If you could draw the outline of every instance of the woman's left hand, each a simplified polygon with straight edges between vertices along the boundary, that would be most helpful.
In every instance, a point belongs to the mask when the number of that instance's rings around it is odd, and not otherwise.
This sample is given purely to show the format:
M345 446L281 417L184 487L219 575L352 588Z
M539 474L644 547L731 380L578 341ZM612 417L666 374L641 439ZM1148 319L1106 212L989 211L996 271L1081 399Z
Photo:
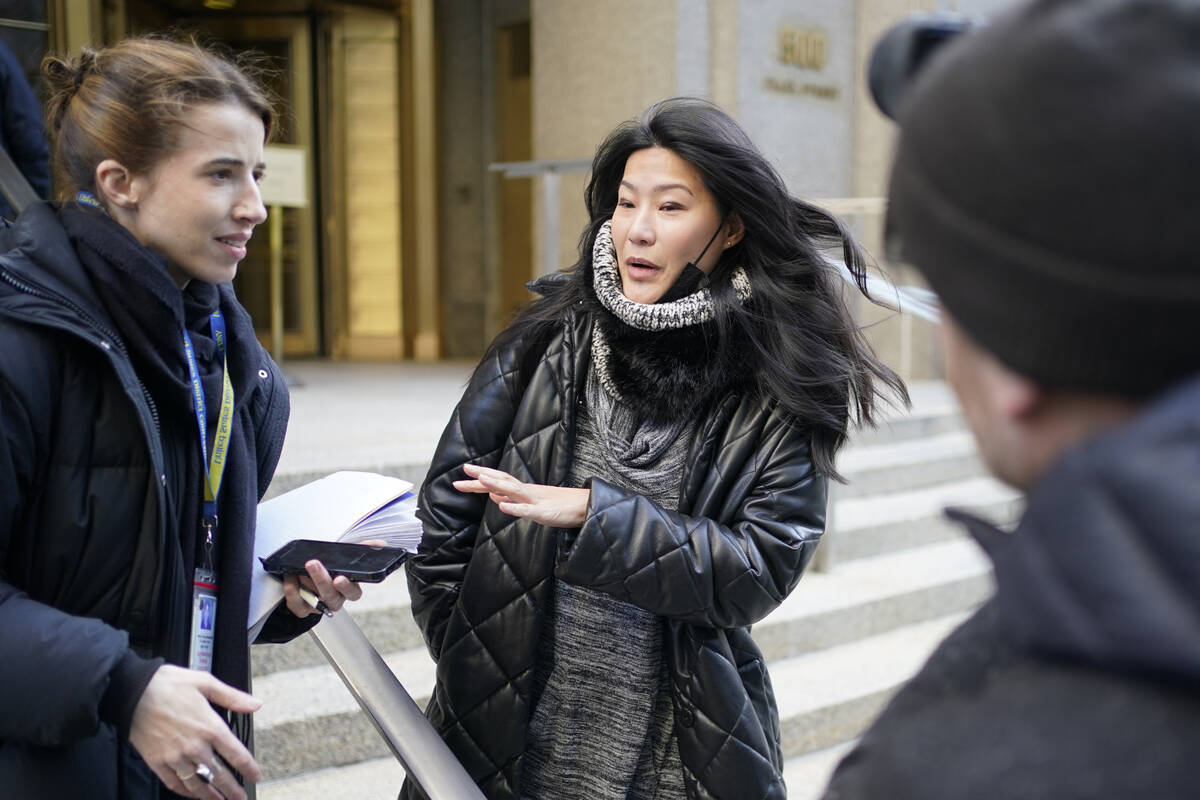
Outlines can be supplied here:
M333 578L323 564L319 560L313 559L305 563L307 576L288 575L283 577L283 587L286 604L295 616L300 617L323 613L322 609L316 608L304 600L300 593L301 586L317 595L324 609L331 613L340 609L346 601L358 601L363 593L361 586L344 576ZM383 545L387 543L380 541L365 542L363 543Z
M470 493L487 493L492 501L496 503L501 511L510 515L530 519L541 524L561 528L578 528L585 522L590 493L589 489L548 486L521 482L509 474L498 470L467 464L462 468L473 480L460 480L452 483L457 490Z

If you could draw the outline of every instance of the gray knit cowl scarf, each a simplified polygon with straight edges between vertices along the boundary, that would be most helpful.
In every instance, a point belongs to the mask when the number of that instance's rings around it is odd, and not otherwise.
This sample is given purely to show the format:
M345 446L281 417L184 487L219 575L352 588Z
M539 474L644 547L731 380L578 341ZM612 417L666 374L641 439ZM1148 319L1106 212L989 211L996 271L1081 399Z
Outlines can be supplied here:
M753 379L750 352L733 332L723 337L718 332L717 317L722 308L743 306L752 300L750 281L741 266L734 269L727 280L703 278L698 289L673 301L650 304L635 303L623 294L609 222L603 223L593 247L593 289L599 305L593 327L592 364L604 392L639 420L669 425L692 416L699 408L727 392L744 389Z

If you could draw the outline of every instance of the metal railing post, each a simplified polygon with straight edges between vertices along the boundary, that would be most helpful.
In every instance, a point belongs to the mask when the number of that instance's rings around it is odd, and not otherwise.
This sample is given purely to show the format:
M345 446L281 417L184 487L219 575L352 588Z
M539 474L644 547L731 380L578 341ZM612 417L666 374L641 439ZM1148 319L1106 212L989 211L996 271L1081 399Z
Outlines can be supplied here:
M829 572L836 561L837 533L836 529L837 525L836 514L837 497L840 493L840 484L830 479L828 486L825 525L825 529L812 562L812 568L818 572Z
M489 172L501 172L504 178L540 177L543 209L542 252L539 270L542 275L553 273L559 269L559 243L561 175L565 173L586 172L591 166L591 159L547 159L541 160L514 162L496 162L488 165Z
M431 800L485 800L482 793L347 611L343 608L308 632L383 738L410 778L416 782Z
M541 176L543 200L543 245L541 275L554 273L558 268L558 254L560 211L559 206L560 176L555 169L551 168L544 171Z

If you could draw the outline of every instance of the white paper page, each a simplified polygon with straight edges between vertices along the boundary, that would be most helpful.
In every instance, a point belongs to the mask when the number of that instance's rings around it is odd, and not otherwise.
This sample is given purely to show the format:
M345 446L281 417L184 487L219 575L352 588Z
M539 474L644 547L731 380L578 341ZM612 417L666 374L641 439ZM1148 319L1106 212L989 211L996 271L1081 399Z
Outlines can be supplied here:
M260 561L293 539L335 540L368 515L411 489L412 483L397 478L364 472L340 471L259 504L258 509L248 621L249 642L253 642L273 608L283 597L281 582L263 570Z
M415 494L408 492L399 498L382 507L357 524L340 538L344 542L360 542L376 539L385 540L390 547L400 547L415 553L422 534L422 523L416 518L417 498Z

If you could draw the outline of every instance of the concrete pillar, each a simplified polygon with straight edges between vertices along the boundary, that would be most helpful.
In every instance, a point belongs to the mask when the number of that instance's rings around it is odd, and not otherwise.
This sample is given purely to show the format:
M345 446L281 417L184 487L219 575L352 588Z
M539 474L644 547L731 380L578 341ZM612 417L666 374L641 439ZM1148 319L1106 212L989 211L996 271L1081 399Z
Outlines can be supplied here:
M418 360L435 360L441 356L441 338L439 312L440 298L438 259L437 180L437 120L435 95L436 77L433 0L411 0L411 67L413 99L412 105L413 167L412 181L415 200L410 234L414 237L416 260L414 275L418 300L413 335L413 357Z

